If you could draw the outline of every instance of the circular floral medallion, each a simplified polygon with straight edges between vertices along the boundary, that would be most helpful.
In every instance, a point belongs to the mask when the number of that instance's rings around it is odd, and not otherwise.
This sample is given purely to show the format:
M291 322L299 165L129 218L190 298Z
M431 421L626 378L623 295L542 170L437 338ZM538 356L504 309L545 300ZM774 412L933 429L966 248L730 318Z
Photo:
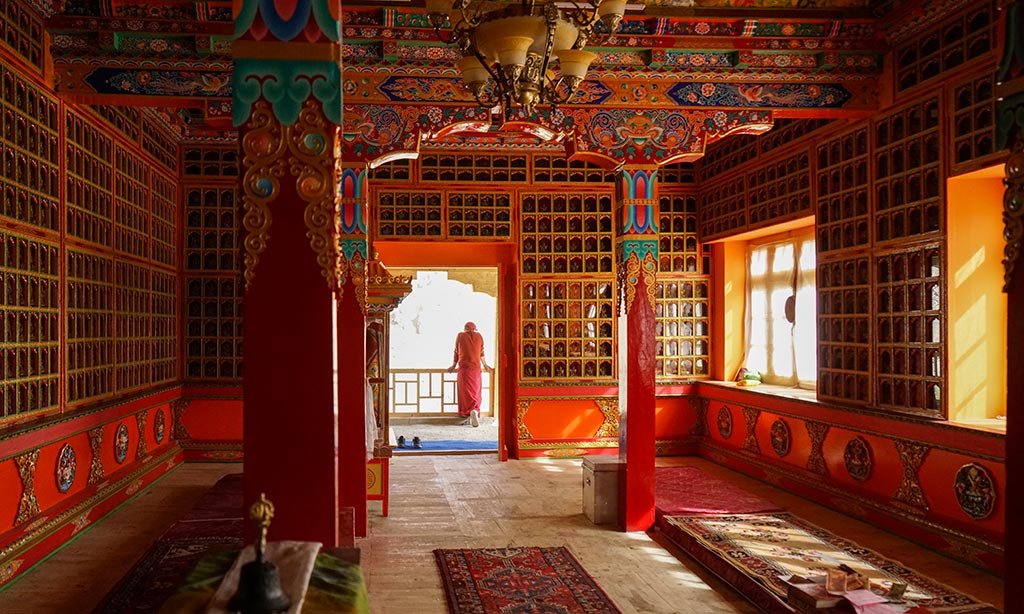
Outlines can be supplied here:
M723 439L727 439L731 436L733 425L731 410L726 406L722 406L717 415L717 422L718 430Z
M970 463L961 467L955 476L954 487L956 498L962 510L977 521L990 515L993 511L996 497L996 489L990 474L983 466L975 463Z
M122 422L117 428L114 440L114 447L115 459L118 464L123 463L127 457L129 445L129 433L127 425Z
M159 444L164 440L165 432L165 416L164 411L158 409L154 418L154 434L156 442Z
M59 493L67 493L73 484L76 472L76 456L73 447L69 444L64 444L60 451L57 459L56 472L56 482Z
M844 453L844 461L848 473L855 481L862 482L868 479L872 473L873 463L871 450L867 441L858 436L850 440L847 444Z
M783 457L787 455L790 450L791 442L791 437L789 428L787 424L783 419L780 418L775 420L771 426L770 433L770 439L772 448L779 457Z

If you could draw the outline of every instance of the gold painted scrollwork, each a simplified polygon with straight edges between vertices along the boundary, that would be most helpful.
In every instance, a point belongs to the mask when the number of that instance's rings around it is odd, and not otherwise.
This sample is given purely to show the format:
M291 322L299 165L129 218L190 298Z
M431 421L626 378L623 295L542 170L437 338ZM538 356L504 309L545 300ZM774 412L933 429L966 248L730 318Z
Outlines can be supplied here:
M894 500L922 511L928 511L930 508L918 478L918 473L921 466L930 449L926 444L896 438L895 443L903 469L903 476L901 482L893 496Z
M171 403L173 423L173 438L179 442L191 439L189 432L183 422L183 414L191 403L191 399L177 399Z
M757 421L761 413L759 409L750 407L743 407L742 410L746 427L746 435L741 447L745 450L756 454L760 453L759 443L758 443L755 430Z
M136 416L138 431L138 441L135 458L138 460L148 455L148 448L146 440L145 427L148 415L148 411L140 411Z
M640 276L641 263L636 253L632 251L624 263L624 276L621 285L624 290L624 298L625 308L624 312L628 314L630 310L636 294L636 286Z
M830 428L828 424L808 420L804 423L811 441L811 450L807 461L806 468L815 473L821 475L828 475L828 468L823 453L823 444L826 436Z
M603 414L604 420L602 424L594 436L597 438L617 438L619 435L619 417L618 399L612 398L600 398L593 400Z
M1011 152L1006 162L1004 184L1006 188L1003 201L1004 207L1003 213L1005 245L1003 262L1004 268L1004 292L1008 291L1016 264L1020 258L1021 252L1024 247L1024 135L1021 130L1011 146Z
M363 313L367 314L366 297L366 263L361 253L355 251L350 258L345 258L343 254L339 257L338 272L339 278L346 279L350 279L355 289L357 301ZM342 288L338 288L338 292L341 292Z
M642 271L648 297L648 304L649 308L653 313L656 303L656 287L657 269L658 265L657 260L652 252L649 251L645 253L643 261Z
M619 284L624 290L625 313L629 313L636 296L636 287L643 278L648 298L648 308L653 311L655 302L657 262L652 253L647 251L642 261L636 251L632 251L624 263L624 276Z
M274 116L270 104L260 100L253 105L251 116L242 140L243 166L245 171L242 183L242 197L244 212L242 224L246 234L243 244L244 254L244 277L246 285L252 284L260 254L267 248L268 234L272 219L269 204L280 193L280 180L284 172L281 162L287 147L281 133L282 128Z
M40 507L34 491L34 478L40 453L39 448L15 457L15 461L22 484L22 493L19 501L18 510L15 520L15 525L20 524L40 513Z
M528 400L517 401L517 436L520 441L533 439L533 437L526 425L524 421L524 416L531 406L532 402Z
M105 476L105 471L102 462L101 448L103 436L103 426L99 426L92 429L88 432L92 456L90 467L90 471L87 482L90 485L96 484L102 481Z
M690 396L689 401L691 408L695 411L696 417L696 421L688 434L696 437L705 437L708 435L707 414L709 403L708 398L697 396Z
M305 202L304 219L310 244L328 286L337 291L341 255L338 245L339 228L338 207L334 174L335 165L334 136L331 127L324 118L316 101L306 101L295 123L284 127L276 120L268 103L260 101L255 104L242 142L244 175L242 200L244 207L243 226L246 232L244 243L244 277L247 285L253 282L260 255L267 247L272 219L270 204L280 193L282 179L286 171L295 179L295 193Z
M295 124L288 129L286 140L290 150L289 165L290 172L296 179L296 193L308 203L303 214L311 247L315 254L323 275L332 290L338 290L338 274L341 262L341 255L338 244L340 225L334 171L336 165L333 143L333 135L328 134L328 126L318 103L309 99L304 105Z

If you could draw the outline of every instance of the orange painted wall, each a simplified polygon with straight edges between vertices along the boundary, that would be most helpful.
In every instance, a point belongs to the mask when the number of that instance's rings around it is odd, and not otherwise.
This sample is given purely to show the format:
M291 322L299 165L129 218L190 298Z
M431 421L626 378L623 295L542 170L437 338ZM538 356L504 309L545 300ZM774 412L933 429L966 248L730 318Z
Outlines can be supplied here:
M21 482L16 465L13 459L9 458L0 462L0 533L9 529L16 517L22 489Z
M655 401L655 440L668 440L681 439L688 436L696 421L696 416L691 406L688 398L679 396L673 397L657 397Z
M523 417L523 421L534 439L542 440L551 439L588 439L594 437L604 420L603 414L591 399L542 399L533 401Z
M553 398L549 399L532 399L523 420L534 441L549 440L580 440L593 439L605 420L603 414L592 398ZM687 437L695 422L695 415L686 396L657 397L655 405L655 435L657 440L677 440Z

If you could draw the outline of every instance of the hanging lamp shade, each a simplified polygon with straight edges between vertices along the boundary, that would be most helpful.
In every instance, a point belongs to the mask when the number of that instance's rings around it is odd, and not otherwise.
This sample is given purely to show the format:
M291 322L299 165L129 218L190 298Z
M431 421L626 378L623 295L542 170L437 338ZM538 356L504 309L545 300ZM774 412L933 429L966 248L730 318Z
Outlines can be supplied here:
M476 56L465 56L458 61L458 67L463 79L467 84L480 83L486 82L489 77L489 73Z
M555 52L558 58L560 71L562 77L573 77L583 80L586 75L590 65L598 55L592 52L580 49L563 49Z

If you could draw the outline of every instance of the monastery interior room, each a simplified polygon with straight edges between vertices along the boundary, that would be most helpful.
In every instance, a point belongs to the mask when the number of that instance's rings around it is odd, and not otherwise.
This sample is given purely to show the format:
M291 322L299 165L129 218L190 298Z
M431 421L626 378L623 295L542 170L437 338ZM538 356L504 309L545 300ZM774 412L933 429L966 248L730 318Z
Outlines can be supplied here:
M3 0L0 14L0 612L203 612L228 590L224 577L246 543L275 554L288 543L314 544L301 585L304 612L433 613L475 611L691 613L835 611L799 601L843 563L844 592L881 577L887 611L977 614L1024 612L1022 545L1022 489L1024 361L1022 242L1024 235L1024 9L1020 0L625 0L547 2L265 0ZM443 271L460 289L492 301L483 321L487 364L447 368L465 301L431 311L452 321L451 331L397 314L422 271ZM516 601L488 583L481 565L510 566L519 554L552 560L578 599L571 607L543 601L535 585ZM404 445L409 416L433 420L454 439L487 431L498 450L430 453ZM465 368L486 392L478 414L457 422ZM443 359L412 368L391 360L437 346ZM397 333L413 328L441 336L409 341Z

